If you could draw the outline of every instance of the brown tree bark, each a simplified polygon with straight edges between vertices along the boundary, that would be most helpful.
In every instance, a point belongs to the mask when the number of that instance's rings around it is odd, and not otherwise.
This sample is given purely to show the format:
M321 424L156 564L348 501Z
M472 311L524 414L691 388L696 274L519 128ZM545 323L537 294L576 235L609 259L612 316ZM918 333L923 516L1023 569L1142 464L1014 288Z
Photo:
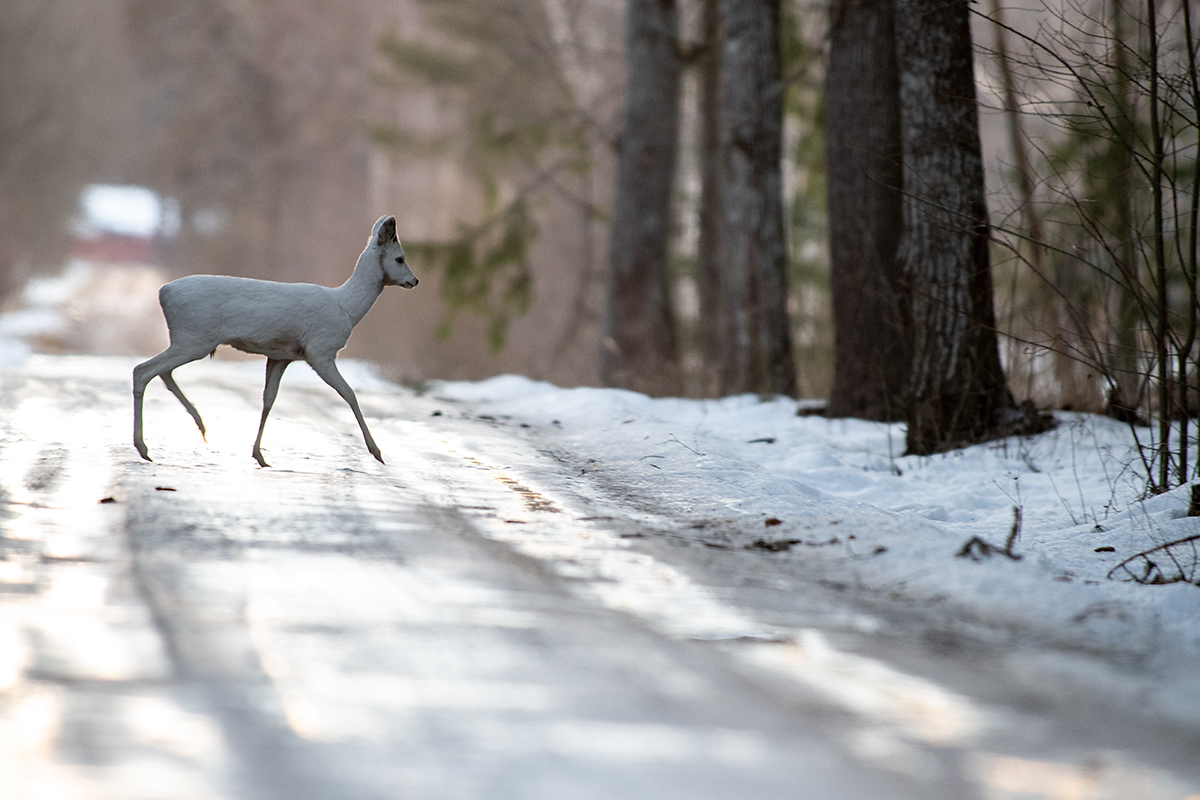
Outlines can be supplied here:
M613 213L605 315L599 373L604 384L657 395L676 394L682 390L676 333L669 288L669 256L671 197L677 149L680 64L677 51L677 14L674 0L629 0L626 26L628 86L624 132L622 136Z
M900 112L892 4L887 0L836 0L831 8L830 48L825 94L828 209L835 350L835 374L827 411L830 417L854 417L877 420L902 420L910 363L905 315L906 307L903 278L896 256L902 230Z
M731 324L725 343L727 349L721 379L722 393L755 392L793 395L797 389L787 308L787 268L781 174L783 96L780 55L780 0L723 0L721 10L724 44L722 56L722 144L725 160L723 187L722 271Z
M1015 406L999 359L988 243L989 236L975 91L968 0L896 0L896 38L900 80L904 205L904 229L898 254L910 290L913 355L909 388L907 451L913 454L928 454L988 439L1006 431L1006 412Z

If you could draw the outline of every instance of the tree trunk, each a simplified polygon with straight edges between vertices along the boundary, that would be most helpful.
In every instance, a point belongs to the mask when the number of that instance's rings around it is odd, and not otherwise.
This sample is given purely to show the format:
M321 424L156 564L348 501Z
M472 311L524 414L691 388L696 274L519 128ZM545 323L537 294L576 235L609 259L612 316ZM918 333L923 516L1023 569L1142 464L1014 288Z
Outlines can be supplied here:
M783 98L780 55L780 0L723 0L721 10L724 44L722 59L722 146L725 154L722 245L724 287L732 323L721 380L722 393L755 392L794 395L796 382L787 309L787 267L781 174Z
M983 169L979 136L967 0L896 0L896 36L902 116L904 226L899 256L910 291L913 357L909 389L907 452L927 455L995 437L1006 431L1006 414L1014 405L1001 365L995 327Z
M902 420L910 361L905 315L906 307L903 279L896 256L902 228L899 80L897 76L892 4L875 0L836 0L831 9L831 37L825 96L827 164L827 188L835 349L835 375L827 412L832 417L854 417L877 420Z
M605 384L658 395L678 394L682 388L668 270L671 221L671 197L677 149L680 65L677 52L677 14L674 0L629 0L626 25L628 87L624 134L621 141L612 225L603 345L600 357L600 377Z
M724 159L721 137L721 69L722 37L720 14L720 0L703 0L704 51L700 65L700 152L701 192L697 265L697 286L699 301L699 318L697 341L701 362L700 386L705 397L719 394L721 369L726 357L725 344L730 334L728 303L723 286L723 260L721 256L721 234L723 215L723 197L722 186Z
M1128 185L1139 179L1139 170L1134 157L1139 148L1128 50L1130 13L1123 0L1115 0L1111 8L1111 25L1113 34L1112 81L1115 109L1111 144L1107 159L1112 163L1114 184L1122 187L1113 194L1118 239L1116 268L1120 278L1112 283L1111 290L1116 322L1112 329L1109 369L1111 384L1105 413L1123 421L1136 421L1143 396L1140 335L1143 323L1150 323L1137 296L1142 290L1144 277L1141 273L1138 241L1141 235L1134 208L1134 192L1128 191Z

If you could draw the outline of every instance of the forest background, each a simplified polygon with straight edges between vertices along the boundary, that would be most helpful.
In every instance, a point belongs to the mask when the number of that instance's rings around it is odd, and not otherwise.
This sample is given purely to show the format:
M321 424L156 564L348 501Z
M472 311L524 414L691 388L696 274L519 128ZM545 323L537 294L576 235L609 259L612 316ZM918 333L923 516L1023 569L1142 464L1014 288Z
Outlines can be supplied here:
M707 64L729 33L711 20L720 10L763 6L776 15L781 115L779 189L784 231L786 358L794 372L786 393L838 400L838 340L851 341L862 322L837 325L837 261L835 194L848 183L828 161L827 120L836 86L839 26L889 4L803 0L738 3L707 0L202 0L182 4L143 0L4 0L0 37L0 292L9 296L31 275L62 267L81 188L94 183L138 184L170 199L177 224L156 245L170 273L210 272L332 284L343 281L375 217L394 212L422 285L420 297L387 292L351 342L349 355L373 360L398 380L475 378L511 371L563 385L607 383L649 389L612 371L612 275L622 149L655 121L671 120L677 145L661 252L666 284L658 303L677 354L669 367L674 393L701 397L731 390L712 375L710 293L725 278L712 274L704 228ZM1194 415L1196 339L1196 73L1191 1L1074 0L1007 8L994 1L969 5L969 38L986 192L986 230L961 228L987 244L994 332L1007 387L1015 400L1163 423ZM677 108L663 106L630 129L627 99L659 74L632 61L635 14L668 8ZM1188 437L1160 426L1144 457L1157 488L1188 479ZM843 134L875 121L879 109L864 101L834 115ZM851 410L856 416L904 418L905 409ZM840 294L859 300L870 294L860 279Z

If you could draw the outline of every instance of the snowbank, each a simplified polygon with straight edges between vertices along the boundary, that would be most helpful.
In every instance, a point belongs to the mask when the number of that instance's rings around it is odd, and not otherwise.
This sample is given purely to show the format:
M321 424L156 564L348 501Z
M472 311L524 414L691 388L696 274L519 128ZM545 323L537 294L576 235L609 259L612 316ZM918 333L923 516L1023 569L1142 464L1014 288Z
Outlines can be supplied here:
M1061 413L1057 429L1033 438L1012 438L931 457L903 457L903 425L797 415L797 401L742 396L706 401L652 398L622 390L558 387L511 375L476 383L440 382L430 388L438 397L474 403L487 414L540 428L597 474L624 482L630 497L646 498L683 533L718 546L758 548L779 559L819 559L830 577L900 600L935 603L982 625L1030 634L1066 646L1169 658L1200 656L1200 587L1185 582L1151 587L1108 575L1121 561L1151 547L1200 532L1200 518L1187 518L1187 486L1153 498L1144 497L1145 479L1130 428L1104 417ZM1023 521L1010 559L1001 553L977 560L955 556L973 536L1002 549L1013 527L1015 508Z

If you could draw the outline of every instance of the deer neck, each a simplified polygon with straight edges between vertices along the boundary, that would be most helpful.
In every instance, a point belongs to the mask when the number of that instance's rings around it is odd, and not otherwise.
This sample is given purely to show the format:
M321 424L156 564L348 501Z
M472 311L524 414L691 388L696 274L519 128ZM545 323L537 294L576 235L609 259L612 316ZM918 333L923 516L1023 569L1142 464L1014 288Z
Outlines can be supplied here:
M382 291L384 285L382 265L378 263L379 253L373 252L374 248L370 248L361 255L353 273L348 280L336 289L339 303L355 325L366 315Z

